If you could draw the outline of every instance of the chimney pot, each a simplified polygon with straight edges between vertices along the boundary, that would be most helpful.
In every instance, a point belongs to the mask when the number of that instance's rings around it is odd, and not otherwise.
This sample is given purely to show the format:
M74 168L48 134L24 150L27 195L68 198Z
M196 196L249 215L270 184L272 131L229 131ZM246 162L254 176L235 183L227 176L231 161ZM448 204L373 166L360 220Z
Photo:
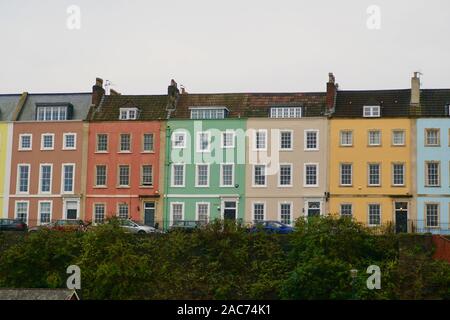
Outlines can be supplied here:
M93 105L97 106L99 105L102 98L105 94L105 90L103 87L103 80L100 78L96 78L96 80L95 84L92 88L92 90L91 101Z
M333 113L335 108L336 98L338 88L338 84L335 83L335 78L334 74L330 72L328 75L329 75L329 81L327 82L326 95L326 103L327 113L329 114Z
M416 106L420 104L420 72L414 72L414 74L412 78L411 79L411 102L410 100L411 105L416 105Z

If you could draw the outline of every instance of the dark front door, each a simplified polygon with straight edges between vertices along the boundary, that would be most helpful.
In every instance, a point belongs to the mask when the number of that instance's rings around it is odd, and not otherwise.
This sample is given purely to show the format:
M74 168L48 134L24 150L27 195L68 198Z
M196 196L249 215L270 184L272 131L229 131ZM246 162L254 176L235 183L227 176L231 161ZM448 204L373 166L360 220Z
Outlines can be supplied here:
M308 212L308 217L317 217L321 215L321 203L319 202L315 202L309 202L307 203L308 207L307 208Z
M236 201L224 201L224 205L223 214L225 220L236 220L236 217L237 205Z
M396 202L395 205L395 213L396 229L396 233L407 233L408 231L408 203L406 202Z
M144 202L144 223L145 225L154 226L155 224L155 203L153 202Z

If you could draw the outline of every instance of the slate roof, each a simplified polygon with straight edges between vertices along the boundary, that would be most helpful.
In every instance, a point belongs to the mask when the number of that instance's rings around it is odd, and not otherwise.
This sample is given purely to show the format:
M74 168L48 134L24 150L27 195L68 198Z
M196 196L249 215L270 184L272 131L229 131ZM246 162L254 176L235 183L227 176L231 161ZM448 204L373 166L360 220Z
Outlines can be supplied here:
M32 94L28 94L26 101L21 111L17 120L20 121L34 121L35 119L36 103L48 103L55 104L53 103L70 104L73 106L73 113L72 120L84 120L88 114L89 108L91 104L91 93L64 93L46 94L44 93L34 94L30 93Z
M444 109L446 105L450 105L450 89L421 89L421 109L420 111L422 116L448 116L448 111Z
M323 115L325 104L325 93L220 93L216 94L180 94L176 109L171 113L170 119L190 119L190 112L192 107L225 107L229 109L228 118L253 117L268 117L269 113L270 107L285 106L301 106L305 108L304 116L319 116ZM110 95L104 97L99 108L92 107L87 118L92 121L115 121L119 119L119 109L125 107L136 107L140 109L140 113L139 120L166 120L168 114L166 109L168 99L167 95Z
M355 91L349 91L345 90L337 92L336 105L335 112L332 117L363 117L363 107L366 105L381 105L381 117L404 117L410 115L410 89L404 89L402 90L377 90Z
M20 94L1 94L0 97L0 121L11 121L19 100L21 96Z
M0 289L0 300L71 300L77 300L77 296L74 290L64 289Z
M140 111L139 120L159 120L166 119L167 115L166 107L167 103L167 95L105 95L102 100L99 107L91 107L87 118L91 121L114 121L119 120L119 113L121 108L137 107Z

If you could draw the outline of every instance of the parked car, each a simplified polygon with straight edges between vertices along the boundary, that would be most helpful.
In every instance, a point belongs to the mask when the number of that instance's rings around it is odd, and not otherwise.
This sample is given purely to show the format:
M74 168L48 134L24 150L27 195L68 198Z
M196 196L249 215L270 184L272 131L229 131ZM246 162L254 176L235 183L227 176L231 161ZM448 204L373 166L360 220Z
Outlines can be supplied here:
M85 224L82 220L67 220L61 219L50 223L38 226L33 227L29 229L29 232L35 232L39 230L44 228L53 230L68 231L86 231L88 226L89 225Z
M178 231L187 232L192 232L199 228L201 226L200 225L199 221L194 221L180 220L178 221L174 221L170 227L169 226L168 232Z
M271 234L288 234L294 232L295 230L294 228L288 225L282 223L278 221L263 221L255 223L249 230L251 233L258 232L265 232Z
M27 227L28 228L26 223L19 219L0 219L0 231L27 231Z
M151 226L140 224L130 219L121 219L123 220L119 220L119 225L127 231L127 232L139 234L158 233L162 233L162 231Z

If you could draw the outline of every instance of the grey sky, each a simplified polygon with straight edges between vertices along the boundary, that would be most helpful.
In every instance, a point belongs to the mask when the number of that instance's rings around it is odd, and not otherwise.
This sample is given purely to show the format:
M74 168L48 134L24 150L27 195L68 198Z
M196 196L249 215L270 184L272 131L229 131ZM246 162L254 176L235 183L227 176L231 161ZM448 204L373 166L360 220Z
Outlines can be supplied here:
M175 78L179 84L184 84L189 92L259 92L324 91L329 70L333 72L342 89L409 88L412 71L423 71L422 83L425 88L450 87L450 1L446 0L348 0L344 1L246 0L209 1L199 0L146 1L142 0L70 0L0 0L0 93L89 91L96 76L111 80L116 90L125 94L165 93L170 79ZM78 5L81 10L81 30L69 30L66 26L68 5ZM381 10L381 30L369 30L365 24L369 15L365 12L370 5L378 5Z

